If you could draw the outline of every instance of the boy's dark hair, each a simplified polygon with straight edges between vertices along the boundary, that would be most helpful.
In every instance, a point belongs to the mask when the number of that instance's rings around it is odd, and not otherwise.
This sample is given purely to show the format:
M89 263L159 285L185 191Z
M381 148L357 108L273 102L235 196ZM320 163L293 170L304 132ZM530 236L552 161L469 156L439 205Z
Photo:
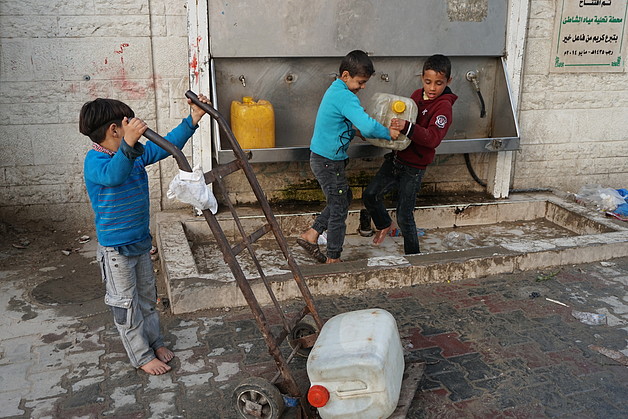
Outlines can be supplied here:
M344 71L348 71L351 77L362 76L368 77L372 76L375 72L373 64L371 60L365 52L360 50L354 50L347 54L343 59L340 65L339 72L340 76Z
M106 131L112 122L121 125L123 117L133 118L135 115L133 111L129 106L122 102L114 99L97 98L95 100L85 103L81 109L79 119L79 131L90 138L94 142L100 144L105 138Z
M424 64L423 69L423 73L428 70L432 70L438 73L443 73L448 80L451 76L451 63L448 57L440 54L436 54L429 57Z

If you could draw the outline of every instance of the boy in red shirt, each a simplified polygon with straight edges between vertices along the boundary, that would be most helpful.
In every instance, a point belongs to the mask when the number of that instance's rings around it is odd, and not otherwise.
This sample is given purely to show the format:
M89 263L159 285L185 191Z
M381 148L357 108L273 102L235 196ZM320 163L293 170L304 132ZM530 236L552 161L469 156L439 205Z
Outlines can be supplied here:
M448 86L451 81L451 62L447 57L437 54L428 58L424 64L422 74L423 88L417 90L410 96L417 104L419 110L416 123L395 118L391 122L391 129L398 130L412 140L411 144L406 149L386 154L384 163L366 188L363 194L363 202L378 230L373 239L375 245L381 244L393 226L392 221L383 202L383 196L393 189L398 189L398 197L396 217L398 225L404 238L404 254L419 254L419 244L413 211L416 203L416 196L420 189L423 176L428 165L433 162L436 148L445 136L452 121L452 107L457 98Z

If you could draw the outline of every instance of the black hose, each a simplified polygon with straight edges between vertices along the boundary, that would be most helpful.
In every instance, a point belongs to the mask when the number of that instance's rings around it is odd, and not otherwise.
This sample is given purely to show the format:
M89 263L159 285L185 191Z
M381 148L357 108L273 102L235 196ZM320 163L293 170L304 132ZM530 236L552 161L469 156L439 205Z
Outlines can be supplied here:
M480 186L485 187L487 186L487 183L483 181L478 177L473 168L471 164L469 153L464 153L464 155L466 166L470 174L473 178Z
M486 112L485 103L482 95L480 90L478 88L477 92L481 105L481 110L480 117L483 118L486 116Z

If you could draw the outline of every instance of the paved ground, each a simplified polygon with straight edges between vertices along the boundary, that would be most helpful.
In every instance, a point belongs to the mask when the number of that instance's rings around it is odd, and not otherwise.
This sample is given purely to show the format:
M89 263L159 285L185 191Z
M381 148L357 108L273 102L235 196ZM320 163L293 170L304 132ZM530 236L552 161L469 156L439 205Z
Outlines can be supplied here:
M397 321L407 360L423 360L428 365L410 410L410 418L537 418L554 417L577 418L625 418L628 414L628 369L626 365L628 329L628 257L600 263L571 266L549 272L526 272L457 282L382 291L366 291L353 295L315 300L323 317L361 308L380 307L392 312ZM155 378L130 368L106 306L102 302L98 268L92 262L93 242L79 243L80 237L91 232L27 231L0 224L0 418L235 418L230 398L234 387L246 376L272 376L276 370L248 309L206 311L174 316L164 310L162 316L166 339L176 354L171 373ZM572 316L572 310L607 314L608 324L594 326L583 323ZM304 377L304 360L290 365L297 376Z

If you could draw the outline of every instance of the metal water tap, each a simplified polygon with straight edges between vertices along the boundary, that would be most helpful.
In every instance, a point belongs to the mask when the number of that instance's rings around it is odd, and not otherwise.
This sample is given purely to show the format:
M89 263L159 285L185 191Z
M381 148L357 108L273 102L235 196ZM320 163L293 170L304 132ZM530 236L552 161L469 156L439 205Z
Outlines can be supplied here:
M242 84L243 87L246 87L246 79L244 75L240 75L239 80Z
M479 93L480 89L477 74L475 71L468 71L466 74L466 79L470 82L472 82L477 92L478 91Z
M474 86L480 101L481 107L480 118L484 118L486 116L486 112L485 103L482 95L480 89L477 72L473 71L468 71L466 74L466 79L470 82L472 82Z

